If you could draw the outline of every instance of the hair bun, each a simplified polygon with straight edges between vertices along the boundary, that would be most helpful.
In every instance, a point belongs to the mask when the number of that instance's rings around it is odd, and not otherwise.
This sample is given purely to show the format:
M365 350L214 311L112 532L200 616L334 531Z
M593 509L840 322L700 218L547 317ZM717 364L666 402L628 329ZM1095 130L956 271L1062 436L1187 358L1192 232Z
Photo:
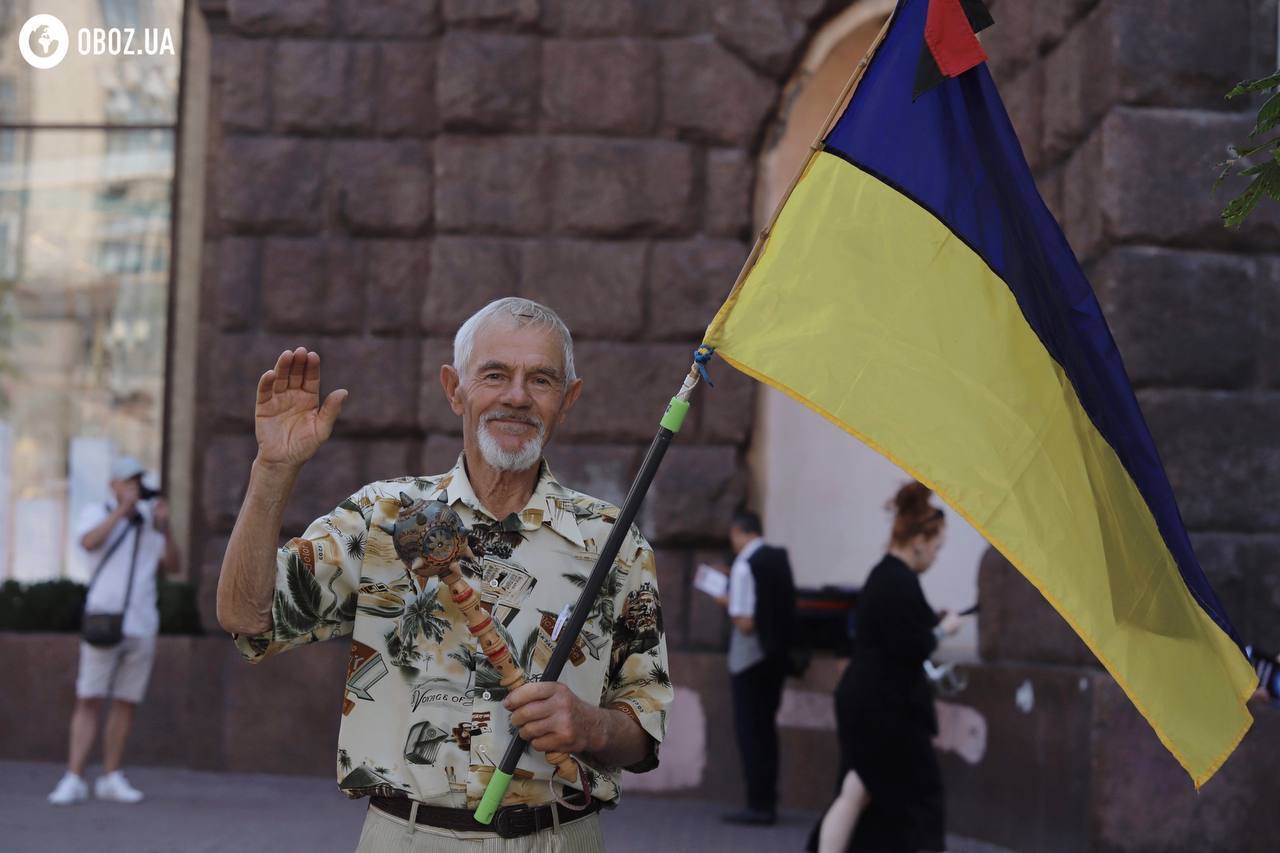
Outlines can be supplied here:
M901 487L893 501L893 506L900 515L917 515L930 506L930 499L933 493L931 489L923 484L913 480Z

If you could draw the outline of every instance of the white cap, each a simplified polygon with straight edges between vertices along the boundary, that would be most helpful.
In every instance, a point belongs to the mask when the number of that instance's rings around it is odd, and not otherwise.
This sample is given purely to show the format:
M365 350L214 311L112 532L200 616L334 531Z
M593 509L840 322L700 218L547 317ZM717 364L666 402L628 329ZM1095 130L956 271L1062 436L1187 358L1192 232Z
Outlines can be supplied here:
M122 456L113 461L111 468L111 479L121 481L144 475L146 470L142 464L134 458L129 456Z

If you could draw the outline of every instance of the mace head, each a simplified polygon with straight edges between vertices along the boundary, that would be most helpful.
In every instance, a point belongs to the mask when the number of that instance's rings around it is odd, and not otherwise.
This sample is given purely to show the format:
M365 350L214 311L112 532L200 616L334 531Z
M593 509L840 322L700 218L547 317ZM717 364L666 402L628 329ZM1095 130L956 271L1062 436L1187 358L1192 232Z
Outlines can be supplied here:
M452 562L469 554L466 525L445 499L431 500L423 498L414 499L401 491L400 498L401 505L394 527L393 539L397 555L415 574L427 576L436 575L448 568Z

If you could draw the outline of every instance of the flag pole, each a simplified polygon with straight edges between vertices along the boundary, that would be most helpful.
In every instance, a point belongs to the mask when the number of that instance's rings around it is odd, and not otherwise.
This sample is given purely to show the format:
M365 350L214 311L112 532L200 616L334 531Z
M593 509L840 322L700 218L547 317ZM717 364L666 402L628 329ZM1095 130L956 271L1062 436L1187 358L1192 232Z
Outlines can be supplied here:
M604 584L670 443L681 427L690 407L690 398L702 372L702 364L696 361L683 381L681 389L670 401L638 474L628 493L606 542L568 620L557 637L550 659L539 680L544 683L557 680ZM513 738L488 783L480 804L475 813L475 819L483 825L491 823L512 778L519 760L527 748L527 742L517 734ZM589 799L589 786L580 772L577 776Z

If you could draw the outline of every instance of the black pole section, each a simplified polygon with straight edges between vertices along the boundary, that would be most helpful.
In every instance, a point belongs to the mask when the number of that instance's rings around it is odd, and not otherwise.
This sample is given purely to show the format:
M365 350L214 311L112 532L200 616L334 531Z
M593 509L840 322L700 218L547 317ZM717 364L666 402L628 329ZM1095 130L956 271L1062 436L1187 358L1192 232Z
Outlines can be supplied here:
M556 642L548 663L538 681L553 682L557 680L586 621L594 603L650 486L658 468L675 433L661 426L647 453L640 470L625 500L612 530L590 576ZM513 773L528 744L517 734L512 738L498 768L507 775Z

